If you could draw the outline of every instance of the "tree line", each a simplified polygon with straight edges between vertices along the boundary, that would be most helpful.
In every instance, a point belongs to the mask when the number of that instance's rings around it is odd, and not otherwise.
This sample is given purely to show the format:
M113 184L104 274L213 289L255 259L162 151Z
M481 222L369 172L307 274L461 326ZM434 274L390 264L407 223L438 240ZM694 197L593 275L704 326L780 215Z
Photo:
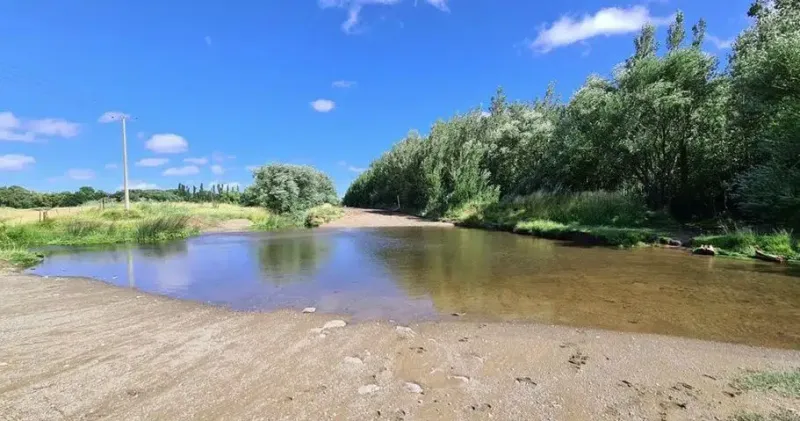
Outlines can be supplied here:
M78 206L90 202L102 200L111 200L120 202L124 200L124 191L110 193L87 186L81 187L74 192L38 192L26 189L20 186L0 187L0 207L23 208L46 208ZM213 184L207 190L201 182L200 187L180 184L174 189L129 189L129 196L131 201L175 202L179 201L198 202L240 203L241 193L238 186L228 186L220 184Z
M495 201L538 192L623 191L638 195L652 210L666 210L681 221L727 216L769 226L800 229L800 0L759 0L747 11L753 23L736 38L727 66L722 69L717 58L701 50L707 25L701 20L692 26L688 41L682 12L677 13L667 32L664 49L659 46L654 26L645 26L634 40L634 53L607 76L591 75L567 103L559 100L551 84L543 97L530 102L508 101L502 89L498 89L488 112L477 110L435 123L426 137L413 131L379 158L353 182L343 199L346 206L395 207L420 214L439 216L470 203Z

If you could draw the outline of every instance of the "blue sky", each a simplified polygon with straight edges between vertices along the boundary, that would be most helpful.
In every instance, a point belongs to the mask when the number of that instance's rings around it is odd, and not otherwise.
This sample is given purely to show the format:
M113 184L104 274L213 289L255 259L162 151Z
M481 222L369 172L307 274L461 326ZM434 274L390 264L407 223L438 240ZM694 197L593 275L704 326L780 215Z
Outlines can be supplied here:
M555 81L560 95L566 100L591 72L605 74L632 53L632 38L644 22L657 23L662 44L667 20L678 8L684 11L689 26L702 16L709 22L705 50L726 60L730 41L748 24L746 16L749 0L665 0L624 3L605 0L538 2L523 0L289 0L213 2L137 0L68 2L0 1L0 185L16 184L41 191L71 190L85 184L112 191L122 185L120 127L116 117L128 114L129 169L133 186L173 188L178 182L192 184L215 182L250 184L250 166L276 161L312 165L332 175L340 195L363 168L413 128L426 133L433 121L486 104L499 84L511 99L531 99L543 93L549 81Z

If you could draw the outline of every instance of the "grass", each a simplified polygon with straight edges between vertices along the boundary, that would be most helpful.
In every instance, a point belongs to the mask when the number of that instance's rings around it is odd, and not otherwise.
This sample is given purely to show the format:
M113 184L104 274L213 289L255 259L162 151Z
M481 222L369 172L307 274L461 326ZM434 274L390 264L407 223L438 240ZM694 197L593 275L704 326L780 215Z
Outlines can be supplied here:
M253 230L271 230L302 227L309 223L325 223L342 215L341 209L327 204L297 215L275 215L262 208L252 208L226 204L202 203L149 203L134 203L132 209L125 211L120 204L107 204L104 209L98 205L63 208L50 211L48 220L38 222L38 211L0 208L0 262L7 262L19 267L29 267L41 261L41 255L28 249L33 247L52 245L96 245L139 242L154 242L188 237L226 220L237 219L247 219L253 222Z
M661 230L652 227L657 226L666 226L671 224L668 218L649 212L641 201L634 196L616 192L600 192L562 193L548 193L540 192L527 196L491 203L471 203L447 215L453 221L462 226L494 229L558 240L565 240L588 244L633 247L640 243L652 243L657 241L661 235Z
M796 369L791 371L760 372L750 373L735 380L734 384L739 387L745 390L762 391L774 392L787 397L800 398L800 369Z
M784 230L766 234L757 233L750 229L746 228L742 229L741 228L715 235L707 235L695 237L693 243L697 245L711 245L718 249L722 250L722 253L737 256L754 256L756 249L771 254L785 257L792 260L796 260L800 259L800 246L797 241L790 232Z
M766 416L761 414L748 412L736 414L729 419L731 421L800 421L800 415L794 412L787 410L780 410L778 411Z
M330 222L343 216L344 211L339 207L328 204L324 204L307 210L304 223L306 227L311 228L319 227L321 225Z

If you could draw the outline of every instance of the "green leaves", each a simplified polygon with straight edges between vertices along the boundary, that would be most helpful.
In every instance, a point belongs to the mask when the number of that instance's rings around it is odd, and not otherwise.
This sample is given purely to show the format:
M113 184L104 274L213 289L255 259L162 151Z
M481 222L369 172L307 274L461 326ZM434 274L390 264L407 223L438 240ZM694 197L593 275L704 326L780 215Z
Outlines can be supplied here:
M337 200L335 189L331 180L327 175L309 166L305 166L285 164L269 164L254 171L254 183L243 192L243 202L247 205L259 205L279 214L301 211L326 203L335 204Z

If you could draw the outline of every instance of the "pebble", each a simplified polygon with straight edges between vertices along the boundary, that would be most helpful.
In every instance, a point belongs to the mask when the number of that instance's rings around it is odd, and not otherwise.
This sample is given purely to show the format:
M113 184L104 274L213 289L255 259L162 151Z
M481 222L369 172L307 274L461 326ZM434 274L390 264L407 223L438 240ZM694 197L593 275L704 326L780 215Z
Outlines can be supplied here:
M416 334L411 328L402 326L397 326L396 328L396 332L402 337L412 337L416 335Z
M333 320L328 322L323 325L322 329L338 328L345 327L347 323L345 321L341 320Z
M452 378L459 381L466 383L470 381L470 378L466 376L456 375L452 376L449 376Z
M423 391L422 387L418 384L411 382L406 382L405 384L405 388L408 392L413 393L419 394L423 393Z
M350 364L360 365L364 363L363 362L360 358L348 356L344 358L344 362Z
M314 313L316 312L316 308L314 307L307 307L302 310L302 313Z
M358 393L361 395L371 394L377 392L380 388L378 385L374 384L367 384L369 385L365 385L358 388Z

